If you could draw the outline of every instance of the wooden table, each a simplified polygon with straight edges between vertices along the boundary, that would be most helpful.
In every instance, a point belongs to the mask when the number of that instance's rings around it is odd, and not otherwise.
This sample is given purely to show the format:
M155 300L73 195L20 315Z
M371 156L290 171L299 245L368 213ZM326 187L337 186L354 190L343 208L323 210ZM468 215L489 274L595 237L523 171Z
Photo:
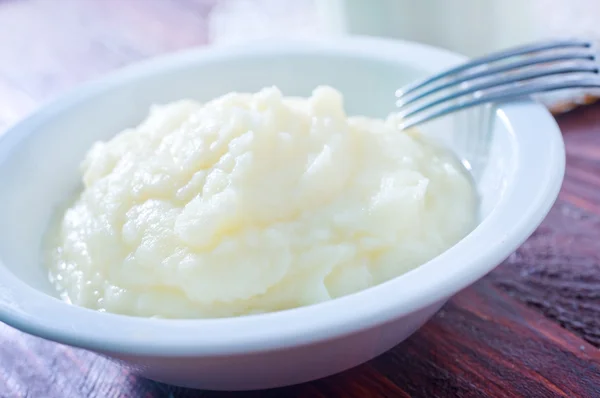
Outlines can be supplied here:
M457 295L421 330L391 351L360 367L320 381L274 391L249 393L248 396L287 397L301 396L328 397L600 397L600 280L600 105L575 110L558 118L567 144L568 163L565 183L559 200L543 224L527 242L500 267L478 283ZM145 57L207 43L215 6L221 18L230 5L204 0L22 0L0 0L0 131L45 101L77 83ZM0 324L0 397L226 397L240 394L202 392L175 388L138 378L98 355L29 336Z

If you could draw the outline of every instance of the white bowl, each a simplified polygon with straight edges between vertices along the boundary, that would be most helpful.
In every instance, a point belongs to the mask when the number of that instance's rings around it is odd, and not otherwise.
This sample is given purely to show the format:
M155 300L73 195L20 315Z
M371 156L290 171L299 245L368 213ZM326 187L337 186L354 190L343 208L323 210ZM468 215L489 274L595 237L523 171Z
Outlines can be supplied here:
M235 48L196 50L145 62L122 70L99 81L84 86L45 107L8 131L0 140L0 320L29 334L102 353L138 370L145 377L182 386L232 390L266 388L304 382L348 369L379 355L405 339L433 315L449 297L481 278L514 251L539 225L557 197L564 170L564 149L561 135L551 115L543 107L527 101L491 109L486 122L486 112L475 111L429 125L426 130L442 139L470 164L481 198L480 223L472 233L445 253L409 273L368 290L317 305L274 313L228 319L182 320L145 319L97 312L68 304L56 298L40 259L41 238L56 207L76 191L79 181L78 164L94 140L107 139L124 128L139 123L151 104L189 97L205 100L233 90L246 91L277 84L286 95L308 95L316 85L329 84L343 91L349 113L383 117L394 108L394 90L414 78L445 68L464 59L446 51L405 42L357 38L331 42L262 43Z

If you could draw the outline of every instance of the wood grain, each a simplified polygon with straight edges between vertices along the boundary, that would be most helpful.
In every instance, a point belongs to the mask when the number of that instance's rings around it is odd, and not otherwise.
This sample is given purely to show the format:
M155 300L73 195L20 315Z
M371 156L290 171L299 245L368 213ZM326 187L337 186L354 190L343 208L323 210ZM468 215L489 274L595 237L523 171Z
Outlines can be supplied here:
M581 208L600 215L600 105L593 105L575 110L558 118L559 125L564 133L567 156L567 165L566 176L561 193L561 197L575 204Z
M553 209L543 224L524 245L520 248L500 267L491 274L489 278L495 285L508 292L514 297L539 311L584 338L593 345L600 346L600 253L598 246L600 239L600 218L594 214L588 213L578 208L560 202Z
M457 295L437 315L412 337L389 352L362 366L329 378L289 388L249 393L216 393L175 388L139 378L100 356L26 335L0 323L0 397L268 397L600 397L600 351L593 345L600 346L600 173L600 105L592 105L558 117L567 144L567 173L560 199L538 231L501 266L481 281ZM77 84L129 63L158 54L208 43L211 11L228 3L216 0L0 0L0 131L52 97ZM272 1L255 0L267 8Z

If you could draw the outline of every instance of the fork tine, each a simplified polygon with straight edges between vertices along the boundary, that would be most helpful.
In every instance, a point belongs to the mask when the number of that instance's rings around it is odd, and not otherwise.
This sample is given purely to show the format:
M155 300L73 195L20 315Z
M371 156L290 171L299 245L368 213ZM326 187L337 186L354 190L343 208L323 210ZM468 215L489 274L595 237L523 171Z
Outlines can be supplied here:
M516 86L510 85L506 88L457 104L452 104L419 116L415 116L407 118L399 124L399 129L404 130L434 119L465 109L486 103L506 101L517 98L522 98L536 93L576 88L600 88L600 79L586 77L571 80L555 82L532 82L523 86Z
M574 47L585 48L589 48L593 46L590 42L585 40L572 39L570 40L560 40L523 46L498 52L482 57L476 59L472 61L450 69L441 73L409 85L404 88L397 91L395 96L400 97L423 87L434 82L447 77L484 64L493 62L515 56L548 50Z
M520 73L511 75L501 76L493 80L473 85L464 89L453 92L439 98L435 98L428 102L408 110L398 112L399 116L408 118L440 104L444 102L459 98L480 91L487 90L513 83L530 81L541 77L556 76L571 73L584 73L593 74L597 76L599 71L596 63L591 62L583 64L576 64L570 63L564 64L560 64L537 70L526 70Z
M472 73L457 77L445 83L436 85L424 91L414 91L400 97L396 103L398 107L402 108L427 96L462 83L504 72L508 72L517 69L546 63L562 61L591 60L595 60L595 53L589 50L579 51L575 52L563 53L546 55L542 54L523 59L518 60L514 62L487 69L480 72Z

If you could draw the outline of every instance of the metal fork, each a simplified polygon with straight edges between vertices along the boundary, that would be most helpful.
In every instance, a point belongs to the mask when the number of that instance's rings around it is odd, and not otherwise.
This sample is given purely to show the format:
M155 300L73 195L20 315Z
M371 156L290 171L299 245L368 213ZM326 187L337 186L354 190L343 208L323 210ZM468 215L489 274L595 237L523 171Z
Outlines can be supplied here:
M572 88L600 88L600 66L594 46L590 41L573 39L546 42L510 49L475 59L435 75L405 86L396 92L398 110L397 114L402 118L401 128L406 129L445 115L482 104L508 101L539 93Z

